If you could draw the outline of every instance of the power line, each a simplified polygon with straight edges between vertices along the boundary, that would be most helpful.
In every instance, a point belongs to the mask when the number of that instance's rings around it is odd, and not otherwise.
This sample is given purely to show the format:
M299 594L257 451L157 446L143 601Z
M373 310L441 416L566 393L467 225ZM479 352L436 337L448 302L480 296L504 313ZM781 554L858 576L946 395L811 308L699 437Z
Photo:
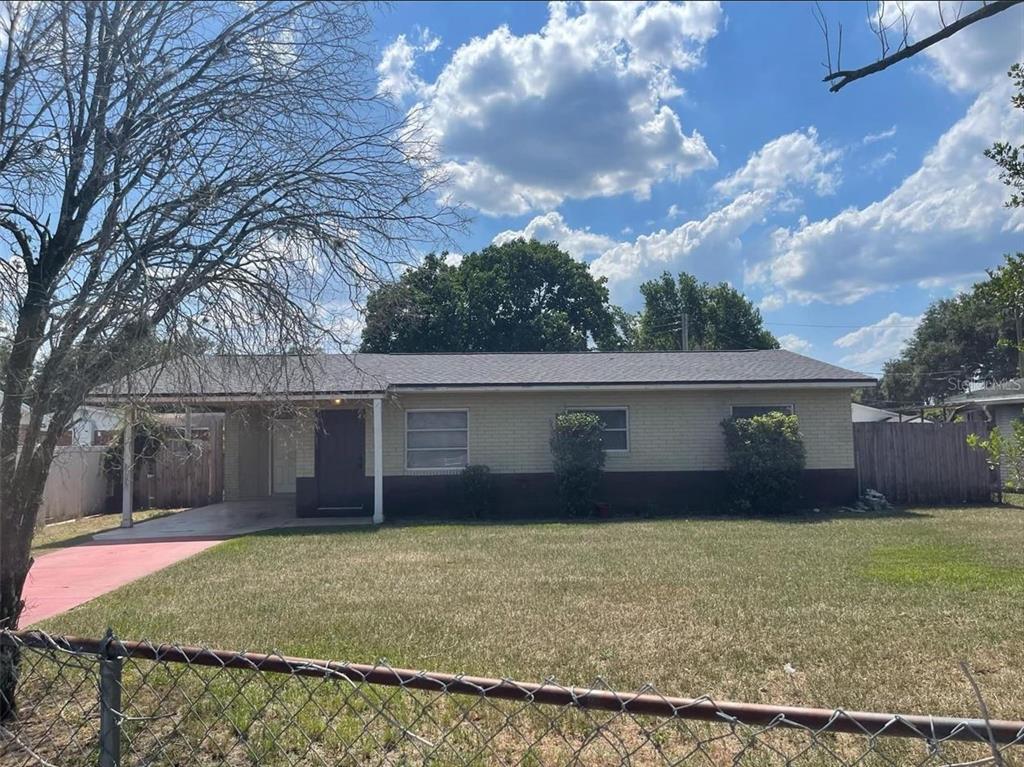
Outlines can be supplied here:
M848 329L859 329L870 326L854 324L829 324L807 323L796 323L769 321L763 321L763 325L775 326L817 328ZM679 329L682 321L677 320L652 326L648 330L655 331L660 330ZM893 324L884 326L880 329L897 328L913 329L919 326L915 324Z
M765 321L764 324L769 325L798 327L821 328L831 328L860 329L868 326L853 324L825 324L803 323L793 323L769 321ZM919 326L915 324L892 324L890 325L885 325L880 329L895 328L915 328Z

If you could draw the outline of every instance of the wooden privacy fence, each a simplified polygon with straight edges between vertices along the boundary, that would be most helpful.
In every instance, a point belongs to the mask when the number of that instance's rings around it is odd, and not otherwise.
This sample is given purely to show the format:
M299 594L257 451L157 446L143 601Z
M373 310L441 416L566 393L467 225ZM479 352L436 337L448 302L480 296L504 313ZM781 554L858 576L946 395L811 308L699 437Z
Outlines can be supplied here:
M223 421L220 419L195 428L191 439L169 439L153 457L137 462L134 486L134 508L171 508L205 505L221 501L223 494Z
M915 423L870 422L853 424L855 458L861 492L871 488L883 493L890 502L901 504L939 504L988 503L999 490L998 474L988 466L984 451L967 446L967 436L972 433L987 435L990 428L985 422Z

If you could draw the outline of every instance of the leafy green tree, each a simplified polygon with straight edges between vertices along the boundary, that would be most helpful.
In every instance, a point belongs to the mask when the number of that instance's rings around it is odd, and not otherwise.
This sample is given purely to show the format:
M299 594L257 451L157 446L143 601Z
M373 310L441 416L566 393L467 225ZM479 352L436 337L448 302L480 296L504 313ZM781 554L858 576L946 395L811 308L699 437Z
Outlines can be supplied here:
M604 278L594 278L586 265L572 258L555 244L519 239L465 255L458 265L449 264L443 256L429 255L421 265L407 271L397 282L381 287L368 297L361 350L367 352L461 352L568 351L585 350L594 344L603 349L620 348L625 344L620 333L631 326L628 317L610 305Z
M985 155L997 163L1000 168L1000 179L1013 190L1009 199L1006 203L1007 207L1024 207L1024 144L1016 147L1007 141L996 141L992 147L985 151ZM1024 111L1024 63L1015 63L1007 74L1013 80L1018 92L1011 98L1012 106Z
M778 341L764 326L759 310L741 293L727 283L711 284L699 281L693 276L684 272L676 280L666 271L660 278L643 283L640 288L644 301L644 308L640 314L634 348L654 350L681 350L681 318L684 313L688 316L688 332L689 348L713 350L754 348L761 349L779 349Z
M397 282L385 284L370 294L366 303L366 323L362 336L361 351L384 352L432 352L460 350L453 344L462 344L465 338L464 293L458 274L458 269L446 262L447 253L439 255L429 254L420 266L408 269Z
M1007 255L1003 265L989 272L989 277L961 295L937 301L928 307L920 324L899 357L885 364L878 394L881 401L893 403L916 403L937 400L959 392L967 382L982 380L1001 380L1016 377L1018 363L1017 318L1024 310L1024 254Z

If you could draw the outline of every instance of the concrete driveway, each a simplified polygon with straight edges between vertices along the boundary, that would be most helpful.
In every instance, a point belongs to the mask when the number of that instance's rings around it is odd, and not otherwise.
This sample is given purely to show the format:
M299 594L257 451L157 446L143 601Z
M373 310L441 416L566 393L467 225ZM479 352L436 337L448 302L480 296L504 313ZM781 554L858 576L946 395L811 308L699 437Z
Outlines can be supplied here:
M373 519L296 518L293 499L265 500L225 502L197 508L140 523L131 528L110 530L93 536L93 542L70 547L40 556L30 570L24 590L25 607L19 625L26 627L70 609L208 549L229 538L270 529L332 527L371 524Z
M295 516L294 500L290 498L224 502L196 508L140 523L131 528L121 528L97 534L92 539L98 543L120 543L154 541L220 540L261 531L282 528L307 528L363 525L372 523L372 517L355 519L299 518Z
M151 543L83 544L41 555L34 563L27 577L23 593L25 605L19 624L23 628L68 610L140 578L155 572L216 545L218 540L194 540Z

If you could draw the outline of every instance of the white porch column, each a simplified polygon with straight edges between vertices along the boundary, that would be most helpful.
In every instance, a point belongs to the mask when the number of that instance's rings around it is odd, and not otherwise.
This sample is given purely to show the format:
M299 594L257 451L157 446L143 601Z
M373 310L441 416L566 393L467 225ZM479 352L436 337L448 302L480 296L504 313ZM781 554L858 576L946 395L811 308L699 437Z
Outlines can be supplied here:
M134 431L134 410L131 406L125 410L125 422L123 434L122 475L122 517L120 527L129 529L133 524L132 514L133 498L134 460L133 453Z
M383 510L383 464L382 427L382 398L374 398L373 403L374 465L374 501L373 524L380 524L384 521Z

